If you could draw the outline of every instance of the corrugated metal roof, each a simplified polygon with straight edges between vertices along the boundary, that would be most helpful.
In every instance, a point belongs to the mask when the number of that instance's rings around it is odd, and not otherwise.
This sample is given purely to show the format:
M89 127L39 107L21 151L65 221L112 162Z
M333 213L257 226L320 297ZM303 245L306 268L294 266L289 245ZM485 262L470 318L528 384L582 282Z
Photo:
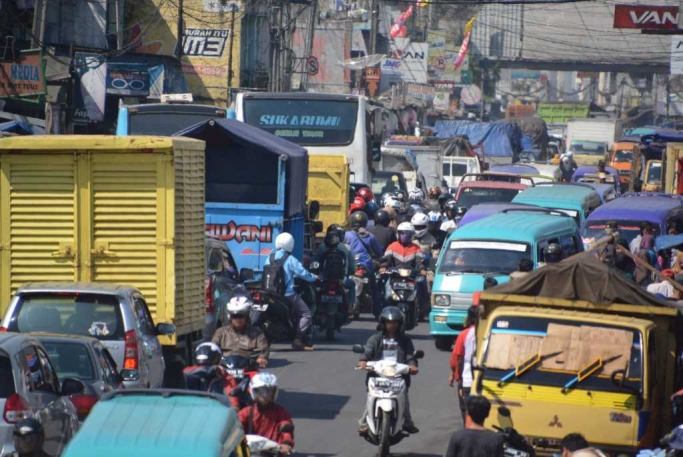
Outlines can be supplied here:
M595 0L597 1L559 4L515 5L505 5L497 4L484 6L477 18L472 36L473 52L492 57L498 57L508 60L521 60L555 62L580 62L594 64L606 64L669 65L671 36L661 35L645 35L634 29L613 29L614 5L619 4L672 5L672 0Z

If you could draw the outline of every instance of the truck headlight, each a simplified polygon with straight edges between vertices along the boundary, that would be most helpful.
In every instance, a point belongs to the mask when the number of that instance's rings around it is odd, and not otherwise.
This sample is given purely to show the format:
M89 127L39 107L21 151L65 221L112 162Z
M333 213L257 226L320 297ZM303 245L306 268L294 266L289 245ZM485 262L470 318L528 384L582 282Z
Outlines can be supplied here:
M438 294L434 296L434 305L440 307L449 307L450 305L450 295Z

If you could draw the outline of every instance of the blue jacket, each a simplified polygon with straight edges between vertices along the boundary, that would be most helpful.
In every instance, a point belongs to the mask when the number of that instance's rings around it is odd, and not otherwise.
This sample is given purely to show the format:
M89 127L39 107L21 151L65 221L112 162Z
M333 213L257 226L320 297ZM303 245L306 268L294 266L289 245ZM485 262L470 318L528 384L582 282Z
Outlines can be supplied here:
M316 277L307 270L301 263L301 262L292 255L289 255L285 261L283 267L285 275L286 287L285 295L289 296L297 294L294 289L295 282L295 278L299 278L310 283L316 281ZM279 260L284 256L286 251L282 249L277 249L275 252L275 260ZM270 256L268 256L264 265L270 264Z
M357 263L363 265L371 271L373 270L372 257L381 258L384 253L374 236L368 232L364 232L362 235L352 230L347 232L346 231L344 242L349 246L351 251L354 255Z

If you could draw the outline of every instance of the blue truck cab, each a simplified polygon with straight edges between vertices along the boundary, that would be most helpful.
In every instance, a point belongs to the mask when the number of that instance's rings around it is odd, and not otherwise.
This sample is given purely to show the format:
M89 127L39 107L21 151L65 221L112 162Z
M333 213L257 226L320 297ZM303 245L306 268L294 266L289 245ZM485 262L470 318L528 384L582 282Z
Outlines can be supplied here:
M577 226L572 217L543 209L515 208L506 210L470 223L452 233L445 242L438 260L431 298L430 333L435 339L435 346L441 350L448 350L457 334L462 330L468 307L472 305L472 297L475 292L482 291L485 277L493 277L501 284L509 281L509 274L517 270L522 259L530 259L536 268L543 260L543 249L550 243L561 244L566 257L584 250Z
M291 233L295 240L294 256L301 261L303 257L306 214L306 195L308 171L308 153L304 148L257 128L232 119L217 119L203 122L174 134L206 141L206 187L205 220L207 233L225 241L240 268L252 270L259 278L267 258L274 249L275 237L284 231Z

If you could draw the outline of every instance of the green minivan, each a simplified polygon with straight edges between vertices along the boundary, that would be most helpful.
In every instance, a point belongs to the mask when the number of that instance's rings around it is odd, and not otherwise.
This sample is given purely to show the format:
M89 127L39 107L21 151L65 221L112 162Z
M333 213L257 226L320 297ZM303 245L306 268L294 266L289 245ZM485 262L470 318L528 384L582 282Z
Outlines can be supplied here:
M108 394L98 401L76 435L70 442L62 457L110 457L133 456L158 457L246 457L250 455L243 430L235 412L226 398L216 395L193 391L169 389L121 389Z
M548 209L560 211L572 217L576 223L577 227L580 227L586 219L596 208L602 204L602 200L596 190L589 185L584 183L556 183L540 183L534 187L530 187L516 195L511 202L543 207Z

